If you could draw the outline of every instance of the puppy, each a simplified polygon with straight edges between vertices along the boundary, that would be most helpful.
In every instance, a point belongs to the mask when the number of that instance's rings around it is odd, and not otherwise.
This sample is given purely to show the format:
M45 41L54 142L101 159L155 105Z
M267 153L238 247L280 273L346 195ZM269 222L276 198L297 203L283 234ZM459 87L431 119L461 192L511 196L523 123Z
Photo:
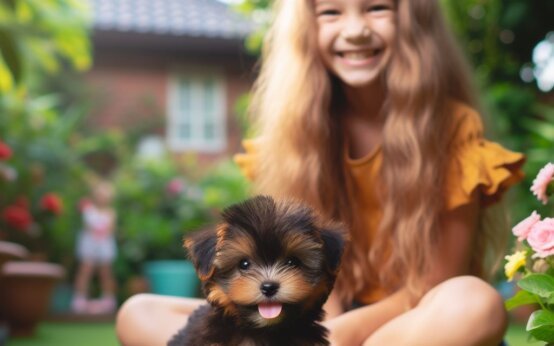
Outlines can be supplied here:
M324 223L316 213L309 208L296 202L277 202L267 196L259 196L228 208L222 214L223 221L215 231L208 230L195 234L185 240L185 246L200 278L205 296L210 305L202 305L189 317L187 325L177 333L169 343L170 346L236 345L276 346L291 345L328 345L326 328L319 324L324 314L322 307L333 287L344 246L344 237L341 225L333 223Z

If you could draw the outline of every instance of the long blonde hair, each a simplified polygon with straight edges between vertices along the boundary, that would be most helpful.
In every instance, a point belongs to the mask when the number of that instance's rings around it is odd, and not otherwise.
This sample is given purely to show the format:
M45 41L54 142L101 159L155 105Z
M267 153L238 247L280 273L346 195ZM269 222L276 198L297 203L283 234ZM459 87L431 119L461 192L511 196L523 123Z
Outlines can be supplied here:
M367 284L376 279L391 291L397 288L396 277L406 278L404 284L416 295L421 289L418 279L429 269L434 257L433 249L438 237L438 215L444 208L442 196L448 144L453 125L448 100L457 100L477 108L470 81L467 65L444 23L439 6L435 0L396 0L397 37L390 62L383 77L387 94L384 106L385 120L382 145L383 161L380 174L383 188L379 192L383 209L383 217L376 237L369 252L357 241L351 243L344 256L343 265L349 269L342 270L337 281L338 291L346 303ZM352 239L367 239L367 233L349 207L353 202L349 176L344 164L343 126L338 109L342 102L339 82L326 71L317 51L317 28L312 0L277 0L275 4L276 18L266 37L260 74L255 84L250 111L255 119L260 136L255 186L257 191L276 196L298 198L311 204L328 216L341 220L350 226ZM379 262L379 272L374 268Z

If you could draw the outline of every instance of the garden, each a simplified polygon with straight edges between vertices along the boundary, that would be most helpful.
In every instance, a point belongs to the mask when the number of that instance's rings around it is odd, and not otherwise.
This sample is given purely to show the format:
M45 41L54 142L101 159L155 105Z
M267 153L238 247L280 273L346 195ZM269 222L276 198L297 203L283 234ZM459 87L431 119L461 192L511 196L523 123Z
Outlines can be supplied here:
M187 233L212 225L223 208L248 196L249 184L229 157L206 164L193 154L177 157L167 152L152 156L137 149L147 134L140 126L123 130L95 131L88 126L93 105L88 96L83 75L93 65L90 13L83 1L67 0L44 1L26 0L0 1L0 271L0 345L4 339L11 346L36 345L116 345L113 313L84 318L70 314L74 284L79 267L75 253L82 222L82 204L98 179L109 179L114 189L113 210L117 216L115 239L118 251L113 263L113 274L117 282L116 301L120 303L133 294L152 291L160 293L199 296L198 285L184 286L195 279L176 280L176 275L195 275L193 269L181 263L187 257L181 241ZM551 26L554 3L545 1L464 0L460 1L441 1L475 71L483 105L489 117L485 119L491 138L527 155L526 178L509 196L507 203L513 226L535 211L544 216L553 215L552 204L539 204L528 191L536 174L546 163L554 161L554 99L546 64L554 61L554 33ZM234 9L261 22L261 29L246 40L247 48L255 54L259 54L270 1L245 0ZM528 341L524 323L529 315L517 318L515 314L506 338L509 345L540 345L539 341ZM553 304L550 292L542 297L526 296L514 305L543 304L544 311ZM497 274L497 286L510 299L518 289L513 281L507 282L502 271ZM32 322L22 322L9 333L5 321L9 317ZM93 279L91 290L92 296L102 296L102 284ZM42 305L37 312L30 312L30 303ZM554 318L543 323L552 330ZM35 299L17 298L19 292ZM514 236L511 245L519 243Z

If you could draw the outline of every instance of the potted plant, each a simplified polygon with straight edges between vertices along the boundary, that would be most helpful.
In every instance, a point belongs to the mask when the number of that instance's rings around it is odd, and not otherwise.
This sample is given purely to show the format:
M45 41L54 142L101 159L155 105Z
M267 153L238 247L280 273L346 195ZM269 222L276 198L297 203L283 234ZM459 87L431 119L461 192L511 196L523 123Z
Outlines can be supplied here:
M65 276L65 270L59 265L45 262L23 261L8 261L0 270L0 301L1 319L6 320L10 330L10 335L17 336L28 336L33 334L37 324L47 315L51 295L56 283Z

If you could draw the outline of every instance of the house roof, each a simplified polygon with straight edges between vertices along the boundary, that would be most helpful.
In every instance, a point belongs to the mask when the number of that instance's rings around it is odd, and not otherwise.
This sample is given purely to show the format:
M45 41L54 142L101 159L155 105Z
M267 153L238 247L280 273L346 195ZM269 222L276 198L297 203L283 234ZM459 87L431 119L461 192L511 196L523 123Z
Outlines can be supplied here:
M228 39L234 40L243 38L253 31L255 27L253 22L235 12L228 6L215 0L89 0L93 14L93 26L95 30L114 32L141 34L151 34L165 36L203 38Z

